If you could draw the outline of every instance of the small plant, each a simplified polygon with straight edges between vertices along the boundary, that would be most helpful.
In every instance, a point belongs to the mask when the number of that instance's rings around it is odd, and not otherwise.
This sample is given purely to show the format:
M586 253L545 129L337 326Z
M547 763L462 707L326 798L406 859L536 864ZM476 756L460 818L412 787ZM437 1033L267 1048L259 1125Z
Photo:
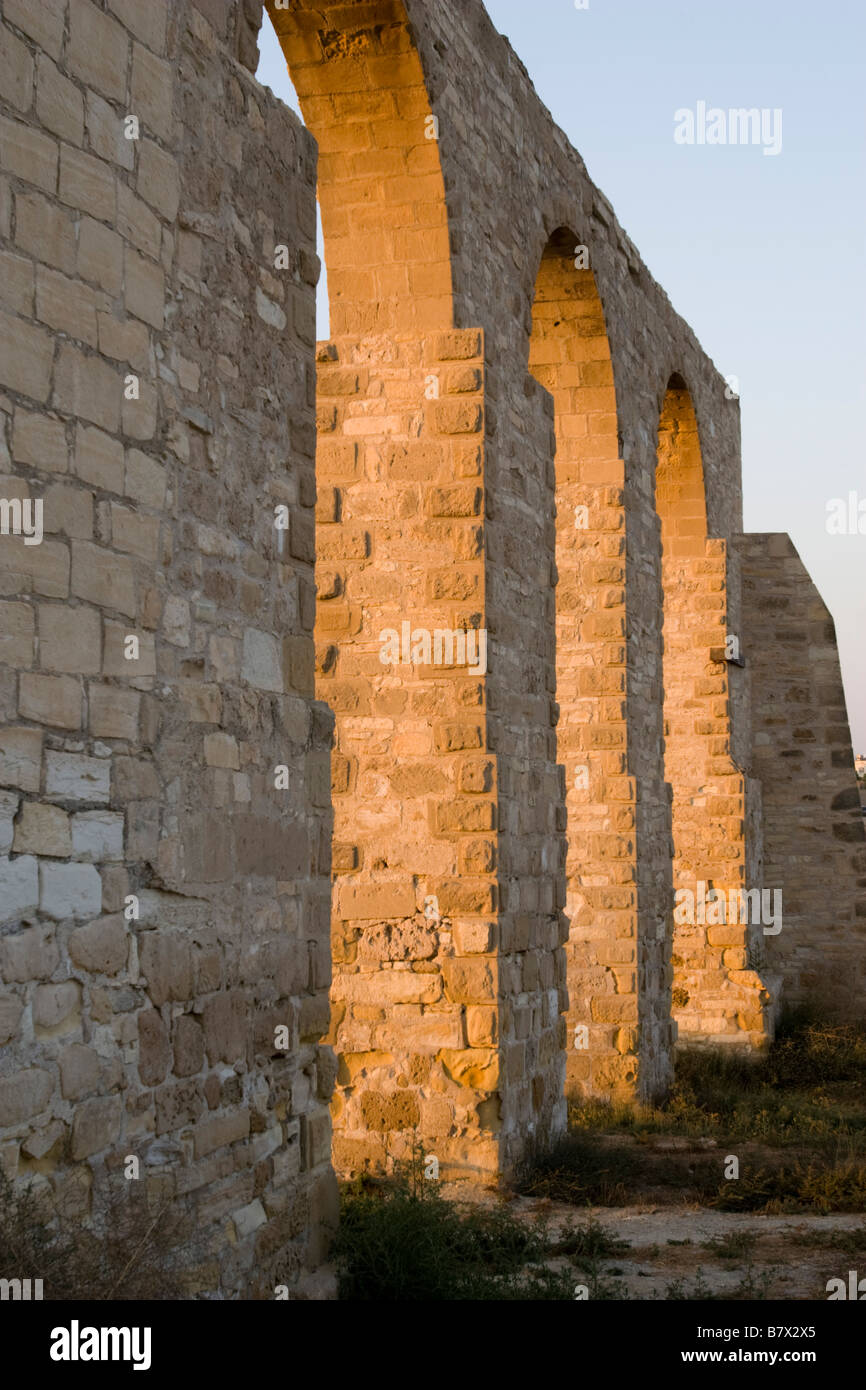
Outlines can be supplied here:
M195 1244L194 1233L183 1229L178 1213L167 1205L151 1211L144 1199L136 1200L128 1192L109 1194L103 1235L85 1228L77 1211L49 1205L45 1194L31 1184L13 1183L6 1174L0 1172L0 1278L42 1279L44 1300L171 1300L185 1297L183 1275L177 1269L177 1249L183 1243L187 1257Z
M626 1286L613 1276L621 1271L602 1271L597 1264L593 1263L584 1273L584 1277L588 1278L588 1295L590 1301L627 1301L630 1297Z
M554 1253L568 1256L576 1264L590 1262L622 1253L631 1247L628 1242L613 1236L600 1225L593 1217L585 1225L572 1227L563 1233L553 1247Z
M764 1270L757 1274L750 1263L738 1285L725 1296L731 1300L758 1301L767 1299L775 1270Z
M707 1300L713 1298L711 1290L704 1277L702 1268L698 1268L692 1289L688 1289L684 1277L667 1284L664 1297L666 1301L686 1301Z
M725 1260L744 1260L749 1258L753 1252L758 1238L758 1232L749 1230L727 1232L703 1242L702 1247Z
M494 1300L547 1301L574 1300L575 1270L550 1266L556 1251L542 1224L526 1225L501 1206L462 1208L446 1200L433 1180L418 1181L414 1162L402 1167L390 1180L356 1182L344 1188L341 1203L341 1219L332 1254L338 1270L341 1299L368 1301Z

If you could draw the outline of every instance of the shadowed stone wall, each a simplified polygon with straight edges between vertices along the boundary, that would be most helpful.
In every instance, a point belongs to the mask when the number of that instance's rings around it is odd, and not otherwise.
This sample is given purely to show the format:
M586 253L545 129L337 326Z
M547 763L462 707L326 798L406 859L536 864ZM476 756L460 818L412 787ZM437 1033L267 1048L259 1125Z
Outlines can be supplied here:
M16 2L3 4L2 229L2 494L42 499L46 537L37 546L13 535L1 537L3 727L0 734L3 827L0 1108L4 1166L99 1231L112 1181L122 1189L130 1156L151 1210L172 1202L184 1216L183 1240L197 1252L189 1289L272 1295L278 1282L301 1289L303 1269L319 1261L323 1223L335 1215L328 1107L334 1057L318 1043L328 1024L331 712L313 699L315 197L316 153L312 137L233 60L215 6ZM138 118L137 138L126 139L128 115ZM281 504L289 529L274 526Z
M752 676L754 769L762 787L765 884L783 890L783 930L766 938L767 965L780 976L779 1002L811 1005L830 1018L863 1018L866 948L866 842L833 621L788 535L754 534L737 539L743 570L746 657Z

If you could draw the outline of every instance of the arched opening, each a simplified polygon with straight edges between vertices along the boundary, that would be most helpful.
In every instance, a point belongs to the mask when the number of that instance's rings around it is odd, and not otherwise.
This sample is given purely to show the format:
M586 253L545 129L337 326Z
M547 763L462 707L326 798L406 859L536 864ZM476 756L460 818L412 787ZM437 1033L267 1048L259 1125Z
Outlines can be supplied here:
M331 1034L340 1061L333 1107L334 1165L344 1173L410 1158L420 1139L434 1154L444 1176L496 1173L500 1168L501 1132L496 938L491 922L497 911L496 779L487 744L484 609L484 378L482 333L454 330L447 206L439 154L439 130L402 0L316 5L303 0L286 11L268 5L307 125L319 144L318 190L328 274L331 337L317 352L316 690L336 715L331 788L334 809Z
M692 399L684 380L676 374L669 380L660 415L656 477L656 503L661 529L663 605L664 773L671 790L674 908L672 1014L678 1026L680 1044L759 1045L765 1034L763 985L752 968L758 961L760 922L751 921L746 879L746 789L744 776L731 757L728 661L739 659L737 635L727 642L727 556L725 539L708 537L705 483L698 424Z
M529 363L531 372L553 398L555 438L556 558L556 697L558 705L557 760L564 767L567 828L566 882L568 1017L566 1088L575 1094L634 1094L638 1069L638 971L636 858L634 830L634 785L627 773L624 465L620 456L614 376L602 304L592 269L586 263L586 249L569 229L561 227L550 239L541 259L535 293Z
M438 143L438 121L432 112L423 71L402 0L378 0L351 9L344 3L314 4L299 0L287 10L268 0L267 8L291 74L305 122L319 145L318 188L328 272L332 337L384 331L421 331L452 326L451 270L446 203Z

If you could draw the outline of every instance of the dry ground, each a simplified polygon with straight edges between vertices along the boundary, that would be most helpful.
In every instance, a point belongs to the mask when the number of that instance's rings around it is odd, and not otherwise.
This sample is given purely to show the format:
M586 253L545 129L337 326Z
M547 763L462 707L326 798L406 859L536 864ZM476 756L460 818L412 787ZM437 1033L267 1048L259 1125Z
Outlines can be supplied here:
M648 1206L591 1208L581 1212L568 1205L517 1197L510 1210L530 1220L543 1216L554 1236L595 1220L611 1237L627 1242L628 1249L599 1261L603 1276L622 1284L622 1297L631 1299L719 1297L725 1299L827 1300L827 1279L847 1276L850 1268L866 1277L866 1215L776 1216L710 1211L697 1207ZM723 1257L719 1248L732 1252Z

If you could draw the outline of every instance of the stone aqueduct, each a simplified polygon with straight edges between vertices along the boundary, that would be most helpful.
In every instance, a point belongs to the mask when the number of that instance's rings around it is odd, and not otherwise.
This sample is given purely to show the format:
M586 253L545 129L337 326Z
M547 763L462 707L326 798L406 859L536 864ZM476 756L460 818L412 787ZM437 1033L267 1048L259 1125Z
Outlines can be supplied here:
M0 411L4 498L43 499L45 538L0 537L1 1122L3 1167L99 1226L111 1177L135 1154L149 1198L183 1205L208 1243L190 1287L267 1295L282 1280L303 1296L334 1212L335 1172L405 1157L419 1140L448 1176L492 1178L563 1130L566 1092L652 1098L666 1091L675 1041L760 1048L783 1002L811 1000L851 1014L863 996L866 854L832 622L787 536L742 534L738 403L651 275L479 0L363 0L268 7L299 95L305 126L254 79L262 6L253 0L2 0L0 75ZM781 888L785 925L673 924L674 890ZM484 629L487 665L382 664L380 633ZM326 245L333 339L315 346L316 178Z

